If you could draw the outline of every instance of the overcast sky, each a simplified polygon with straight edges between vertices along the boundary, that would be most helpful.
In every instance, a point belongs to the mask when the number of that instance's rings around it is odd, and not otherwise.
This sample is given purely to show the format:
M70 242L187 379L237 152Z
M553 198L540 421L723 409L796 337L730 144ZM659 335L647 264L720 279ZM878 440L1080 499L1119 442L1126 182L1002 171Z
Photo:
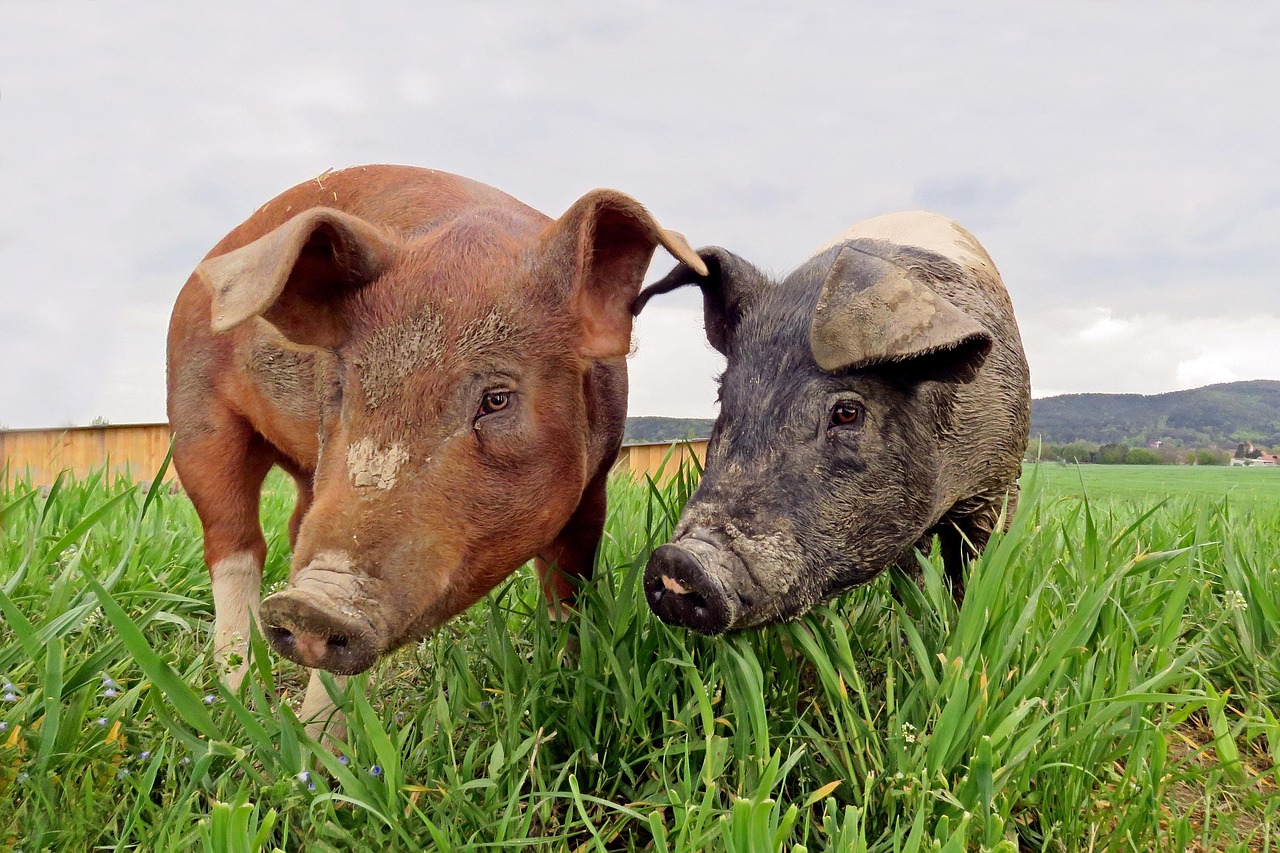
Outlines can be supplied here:
M757 3L753 2L529 3L323 0L181 3L171 0L0 0L0 425L19 427L164 419L164 333L175 294L205 251L269 197L328 168L383 161L428 166L481 179L556 217L593 186L613 186L632 194L695 245L719 244L781 274L857 220L893 210L926 208L954 217L977 235L1001 268L1018 313L1037 397L1064 392L1159 392L1230 380L1280 377L1280 3L1189 2ZM718 359L703 340L698 294L682 292L652 303L637 326L638 353L631 359L631 415L712 416ZM671 266L660 253L650 277Z

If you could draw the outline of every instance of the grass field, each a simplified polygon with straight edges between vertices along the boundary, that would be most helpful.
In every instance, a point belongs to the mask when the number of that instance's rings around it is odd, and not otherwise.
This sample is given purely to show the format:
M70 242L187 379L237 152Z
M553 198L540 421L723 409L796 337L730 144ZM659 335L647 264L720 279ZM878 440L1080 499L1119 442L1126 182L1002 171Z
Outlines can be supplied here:
M936 555L923 555L924 589L887 575L792 625L711 641L662 626L645 606L638 579L652 546L665 540L692 483L687 475L660 489L617 481L597 576L582 592L580 617L563 626L548 622L529 569L416 648L396 654L342 694L350 740L338 756L308 740L292 712L303 674L259 649L258 666L238 697L209 678L210 597L194 512L183 496L96 481L63 482L45 496L19 486L0 491L0 849L43 850L727 850L1280 850L1280 471L1209 468L1044 467L1028 471L1015 525L974 565L964 608L957 612L939 578ZM270 540L268 584L280 584L288 569L283 532L292 496L275 478L263 508Z

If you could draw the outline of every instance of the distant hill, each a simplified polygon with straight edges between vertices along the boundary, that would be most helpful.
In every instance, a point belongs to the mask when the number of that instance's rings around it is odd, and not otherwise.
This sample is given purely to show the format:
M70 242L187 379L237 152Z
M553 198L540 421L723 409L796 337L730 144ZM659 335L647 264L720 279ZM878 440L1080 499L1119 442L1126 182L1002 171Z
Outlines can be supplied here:
M651 442L709 438L714 419L699 419L656 417L628 417L627 421L624 442Z
M1124 394L1072 394L1033 400L1031 416L1031 436L1052 443L1065 443L1081 440L1103 444L1114 443L1141 444L1158 439L1173 439L1195 447L1216 446L1234 449L1239 442L1247 440L1273 446L1280 444L1280 381L1259 380L1211 385L1195 389L1152 395Z
M1233 450L1243 440L1274 447L1280 444L1280 381L1260 380L1212 385L1190 390L1151 395L1127 394L1069 394L1032 401L1031 436L1058 445L1080 440L1103 444L1113 443L1143 445L1154 439L1173 439L1191 447L1217 446ZM625 436L626 442L650 442L708 438L714 419L650 417L628 417Z

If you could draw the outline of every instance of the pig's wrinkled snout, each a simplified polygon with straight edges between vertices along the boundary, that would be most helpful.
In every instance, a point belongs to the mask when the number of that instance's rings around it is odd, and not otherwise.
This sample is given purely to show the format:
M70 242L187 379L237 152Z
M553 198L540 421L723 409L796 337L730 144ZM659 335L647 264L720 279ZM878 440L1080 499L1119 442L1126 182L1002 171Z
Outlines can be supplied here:
M369 668L377 659L377 643L370 626L366 622L337 611L306 591L294 588L280 591L262 602L260 617L266 639L275 651L284 657L308 667L346 675L359 673Z
M734 605L708 572L698 554L681 544L669 544L658 547L652 554L647 565L644 580L645 591L651 609L663 622L687 628L706 635L719 635L730 627L733 617ZM693 546L704 544L695 540Z

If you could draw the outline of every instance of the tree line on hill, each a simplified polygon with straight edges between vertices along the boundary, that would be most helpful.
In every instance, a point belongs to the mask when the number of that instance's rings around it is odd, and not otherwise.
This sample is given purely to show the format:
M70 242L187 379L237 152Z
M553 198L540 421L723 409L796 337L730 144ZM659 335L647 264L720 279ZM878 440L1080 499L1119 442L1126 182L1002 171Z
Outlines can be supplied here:
M1155 395L1121 394L1073 394L1032 400L1031 441L1026 457L1031 460L1102 464L1181 464L1226 465L1237 448L1246 444L1280 454L1280 381L1259 380L1229 383ZM627 418L626 442L653 442L704 439L710 436L713 419L650 417Z
M1133 447L1118 443L1099 444L1087 441L1076 441L1063 445L1040 441L1032 438L1024 458L1030 462L1044 462L1055 461L1067 464L1117 464L1140 465L1184 464L1205 465L1229 465L1232 453L1220 448L1195 448L1163 446L1157 448Z
M627 418L624 439L625 443L638 443L672 441L685 441L709 438L714 419L681 418L641 416Z
M1273 447L1280 444L1280 381L1261 380L1213 385L1195 389L1152 395L1122 394L1073 394L1032 400L1031 435L1049 444L1063 445L1085 440L1098 446L1121 445L1131 448L1146 448L1158 443L1163 448L1234 450L1241 442Z

